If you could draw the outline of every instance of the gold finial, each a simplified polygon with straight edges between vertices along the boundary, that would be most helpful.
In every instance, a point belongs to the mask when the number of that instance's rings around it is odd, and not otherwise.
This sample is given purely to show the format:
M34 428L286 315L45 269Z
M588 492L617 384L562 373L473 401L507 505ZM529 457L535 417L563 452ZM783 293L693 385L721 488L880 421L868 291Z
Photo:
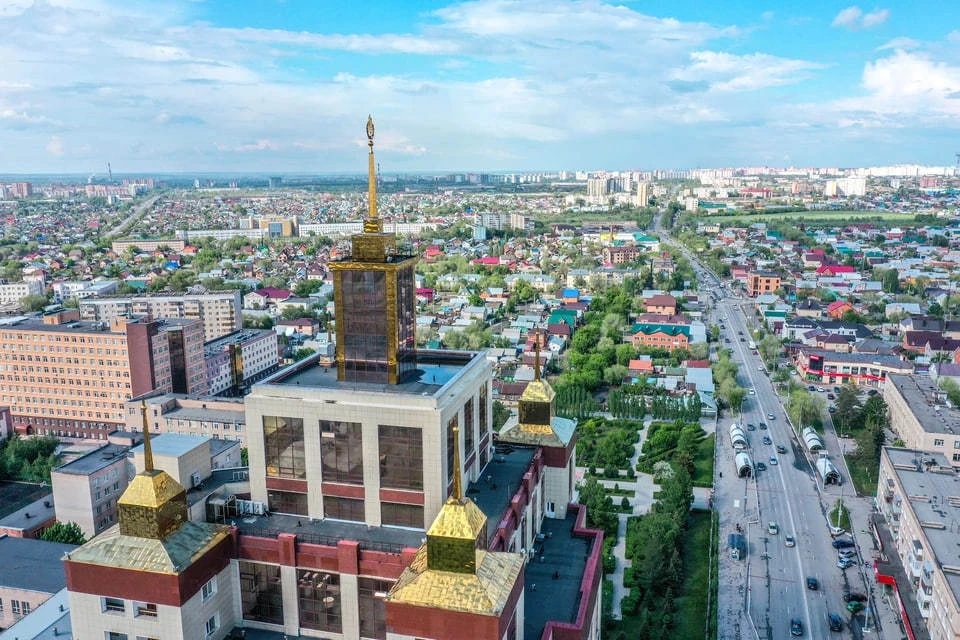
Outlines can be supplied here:
M540 357L540 350L539 329L537 329L534 334L535 342L535 362L534 369L535 381L539 381L541 377L540 370L541 370Z
M144 444L144 471L150 472L154 470L154 465L150 440L147 412L147 406L145 400L141 400L141 409L143 426Z
M374 154L374 136L375 130L372 116L368 116L368 120L366 126L366 132L368 139L369 150L368 161L368 213L367 218L364 222L364 233L382 233L382 225L378 217L377 202L376 177Z
M452 463L454 468L453 487L452 498L457 501L462 500L463 496L462 492L459 445L459 426L453 426L454 446L454 457Z

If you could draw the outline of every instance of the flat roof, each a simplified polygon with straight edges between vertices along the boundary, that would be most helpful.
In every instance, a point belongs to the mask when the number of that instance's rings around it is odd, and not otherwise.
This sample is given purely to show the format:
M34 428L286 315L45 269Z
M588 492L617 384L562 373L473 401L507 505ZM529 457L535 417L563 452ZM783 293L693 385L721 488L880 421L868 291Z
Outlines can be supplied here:
M225 423L234 423L245 424L245 413L242 409L238 411L226 409L205 408L199 407L186 407L178 406L162 414L167 421L175 419L193 421L205 421Z
M581 596L580 592L586 563L594 539L573 535L577 512L569 512L565 520L544 518L541 529L543 535L542 552L536 554L526 565L524 583L524 638L540 638L546 625L550 621L565 623L575 623Z
M39 607L35 607L31 613L3 631L0 635L16 639L21 638L33 640L61 640L65 637L72 637L72 626L70 616L68 591L64 587L42 603Z
M54 497L50 489L46 489L46 494L14 511L10 512L0 520L0 526L10 529L18 529L24 531L30 530L55 517Z
M295 385L349 391L363 391L419 395L433 395L465 371L479 363L487 363L484 352L441 351L418 351L416 373L408 380L397 385L352 381L338 381L336 367L319 365L320 353L280 370L254 386L256 387L267 385Z
M183 455L211 440L210 436L201 436L187 435L172 433L163 433L151 437L150 440L153 455L161 455L178 457ZM143 453L143 443L131 449L133 453Z
M128 446L109 443L104 446L94 450L64 465L55 468L54 472L78 475L89 475L113 464L119 459L125 458L129 450Z
M0 586L8 588L21 589L53 594L65 588L66 582L62 558L64 554L74 550L78 546L27 538L18 538L0 534Z
M295 534L303 542L335 546L339 540L351 540L359 542L361 549L368 549L399 553L405 548L418 549L425 539L424 530L385 526L369 526L361 522L352 522L327 519L319 519L312 522L310 517L281 514L272 514L268 516L253 516L241 518L228 524L237 526L241 535L245 535L275 538L281 533Z
M918 375L888 374L887 379L887 384L893 384L903 398L910 410L916 417L923 430L928 433L948 433L952 435L960 435L960 409L948 406L944 400L945 394L930 377ZM939 401L936 396L942 396Z
M99 333L111 335L126 335L119 331L115 332L110 329L110 324L96 321L80 320L66 321L60 324L45 324L41 317L18 317L5 319L0 325L5 329L12 329L34 331L43 331L67 333Z
M937 567L960 567L960 548L954 526L960 518L960 503L955 499L960 493L960 476L953 471L946 457L938 453L932 454L910 449L885 447L884 450L906 495L902 496L904 507L908 505L921 525L923 533L931 546L932 560L926 552L924 558L931 561ZM960 574L953 571L943 571L943 575L950 587L955 601L960 603Z
M242 344L246 342L262 338L268 334L275 334L274 330L262 329L250 329L248 328L235 331L205 343L204 348L206 355L213 355L222 350L227 346L233 344Z
M50 488L39 484L20 482L0 482L0 519L3 519L26 506L51 494Z
M828 350L816 349L809 349L801 347L801 351L808 355L818 355L824 358L825 361L832 362L863 364L875 364L879 366L898 367L908 369L912 369L913 364L906 360L901 359L899 356L890 354L876 354L854 353L836 352Z
M512 498L520 486L523 476L529 468L537 449L533 447L515 447L511 445L512 451L507 453L496 453L480 473L478 481L469 484L466 493L487 517L487 539L492 540L496 533L498 525ZM507 451L507 447L500 447L501 451Z

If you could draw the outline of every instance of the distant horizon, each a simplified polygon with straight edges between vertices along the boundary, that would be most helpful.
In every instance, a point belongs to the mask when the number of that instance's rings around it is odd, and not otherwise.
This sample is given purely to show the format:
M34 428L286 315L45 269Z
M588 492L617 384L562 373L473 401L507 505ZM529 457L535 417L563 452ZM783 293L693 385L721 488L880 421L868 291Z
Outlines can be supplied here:
M902 163L936 166L954 165L960 116L960 3L919 7L909 0L884 0L880 5L788 4L751 0L731 4L684 0L664 5L597 0L369 0L364 6L307 0L265 3L248 0L161 0L154 2L103 0L11 0L0 5L4 73L0 81L0 171L7 175L102 174L108 162L126 174L352 174L366 167L366 118L371 113L376 125L376 154L384 174L439 174L433 167L475 167L452 172L515 173L500 167L721 167L742 166L855 167Z

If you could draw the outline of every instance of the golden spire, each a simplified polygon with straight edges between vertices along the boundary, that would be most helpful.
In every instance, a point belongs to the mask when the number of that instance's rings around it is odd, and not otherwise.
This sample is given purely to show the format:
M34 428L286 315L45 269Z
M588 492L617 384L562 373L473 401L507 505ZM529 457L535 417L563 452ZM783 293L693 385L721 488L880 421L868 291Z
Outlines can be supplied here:
M364 224L364 233L382 233L382 224L378 217L375 160L373 148L374 148L374 136L375 130L372 116L368 116L368 120L366 126L366 132L368 139L369 150L368 161L368 214Z
M541 377L540 350L539 329L537 329L534 334L535 342L535 362L534 369L535 381L539 381Z
M453 426L454 446L454 457L452 462L454 472L452 498L458 502L463 498L462 489L462 484L460 465L459 442L459 430L458 426Z
M141 409L143 426L144 446L144 471L149 472L154 471L154 464L150 439L147 412L147 406L145 400L141 400Z

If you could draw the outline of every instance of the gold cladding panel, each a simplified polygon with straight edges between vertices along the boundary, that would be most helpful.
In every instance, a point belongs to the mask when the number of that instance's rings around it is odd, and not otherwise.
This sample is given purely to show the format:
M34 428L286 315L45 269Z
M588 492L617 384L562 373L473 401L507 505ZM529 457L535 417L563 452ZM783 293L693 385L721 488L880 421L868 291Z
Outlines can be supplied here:
M352 256L354 261L361 262L366 262L381 263L385 262L388 252L393 252L396 248L396 236L392 234L374 233L366 233L352 236Z
M466 498L461 501L450 498L443 506L428 531L426 535L437 537L470 540L475 544L480 533L486 528L487 518L471 499Z
M534 380L529 383L521 396L521 400L552 403L555 396L555 392L549 384L543 380Z
M172 500L182 500L186 505L186 490L175 479L164 471L155 470L142 472L136 475L120 498L118 504L136 505L148 507L156 507Z

